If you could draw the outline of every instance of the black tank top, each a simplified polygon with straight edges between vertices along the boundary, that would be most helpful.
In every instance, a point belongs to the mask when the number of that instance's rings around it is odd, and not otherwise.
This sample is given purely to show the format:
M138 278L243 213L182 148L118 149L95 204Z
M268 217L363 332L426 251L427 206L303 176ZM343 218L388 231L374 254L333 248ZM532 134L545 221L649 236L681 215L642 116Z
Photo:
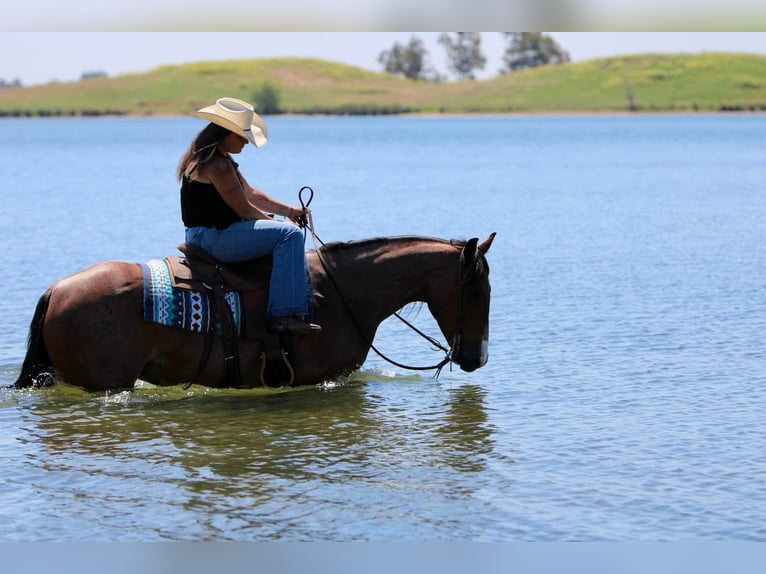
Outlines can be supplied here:
M184 177L180 191L182 220L186 228L202 226L224 229L233 223L241 221L241 219L232 208L225 203L213 184L200 182Z

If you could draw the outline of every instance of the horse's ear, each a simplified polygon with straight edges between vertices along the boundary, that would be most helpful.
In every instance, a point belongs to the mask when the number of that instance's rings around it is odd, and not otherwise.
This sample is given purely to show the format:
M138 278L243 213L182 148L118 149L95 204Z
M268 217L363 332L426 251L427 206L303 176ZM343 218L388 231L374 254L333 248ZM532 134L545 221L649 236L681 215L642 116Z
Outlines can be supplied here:
M476 258L478 238L472 238L466 242L463 248L461 255L461 261L463 266L472 265Z
M477 249L482 255L486 255L496 235L496 232L492 232L488 238L484 242L479 245Z

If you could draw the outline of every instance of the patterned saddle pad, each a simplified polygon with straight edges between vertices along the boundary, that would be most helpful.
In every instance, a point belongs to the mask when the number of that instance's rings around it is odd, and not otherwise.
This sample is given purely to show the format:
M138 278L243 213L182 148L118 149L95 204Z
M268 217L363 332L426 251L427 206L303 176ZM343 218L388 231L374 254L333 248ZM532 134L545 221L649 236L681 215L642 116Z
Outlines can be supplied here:
M221 334L221 323L215 320L213 293L192 291L173 287L169 267L165 260L154 259L141 264L144 278L143 305L143 315L145 321L202 333L215 332ZM237 332L240 337L244 335L244 300L242 294L236 291L225 292L225 298L231 309Z

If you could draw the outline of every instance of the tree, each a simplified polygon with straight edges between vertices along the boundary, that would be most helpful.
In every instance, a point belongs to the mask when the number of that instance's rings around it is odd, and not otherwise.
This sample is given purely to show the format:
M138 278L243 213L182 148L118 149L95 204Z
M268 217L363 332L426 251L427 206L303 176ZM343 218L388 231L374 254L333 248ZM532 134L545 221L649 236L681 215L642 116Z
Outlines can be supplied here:
M7 82L3 79L0 79L0 88L22 87L22 85L21 81L17 78L11 82Z
M255 108L257 113L266 115L275 114L279 114L283 111L280 106L280 91L278 86L269 81L265 81L253 95L253 99L255 103Z
M474 79L474 70L479 69L483 69L486 64L486 58L481 51L481 34L477 32L457 32L454 39L449 33L442 33L439 38L439 43L443 45L447 51L448 61L448 66L452 72L462 79Z
M531 68L543 65L565 63L570 61L570 55L559 46L557 42L550 36L539 32L504 32L509 42L503 57L505 68L501 69L499 73L504 73Z
M107 78L108 74L103 71L90 71L81 73L81 81L100 78Z
M426 50L421 40L415 36L412 36L408 45L404 46L397 41L391 49L380 53L378 60L384 67L385 72L402 76L408 79L417 80L427 80L436 78L435 74L427 63L428 55Z

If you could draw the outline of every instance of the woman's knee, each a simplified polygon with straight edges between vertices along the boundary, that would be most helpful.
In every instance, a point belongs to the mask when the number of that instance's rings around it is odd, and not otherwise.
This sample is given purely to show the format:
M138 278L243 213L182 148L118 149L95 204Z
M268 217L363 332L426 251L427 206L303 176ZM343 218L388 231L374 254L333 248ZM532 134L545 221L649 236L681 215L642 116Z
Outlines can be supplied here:
M292 225L287 225L283 233L284 241L288 242L293 243L303 242L303 234L299 227Z

